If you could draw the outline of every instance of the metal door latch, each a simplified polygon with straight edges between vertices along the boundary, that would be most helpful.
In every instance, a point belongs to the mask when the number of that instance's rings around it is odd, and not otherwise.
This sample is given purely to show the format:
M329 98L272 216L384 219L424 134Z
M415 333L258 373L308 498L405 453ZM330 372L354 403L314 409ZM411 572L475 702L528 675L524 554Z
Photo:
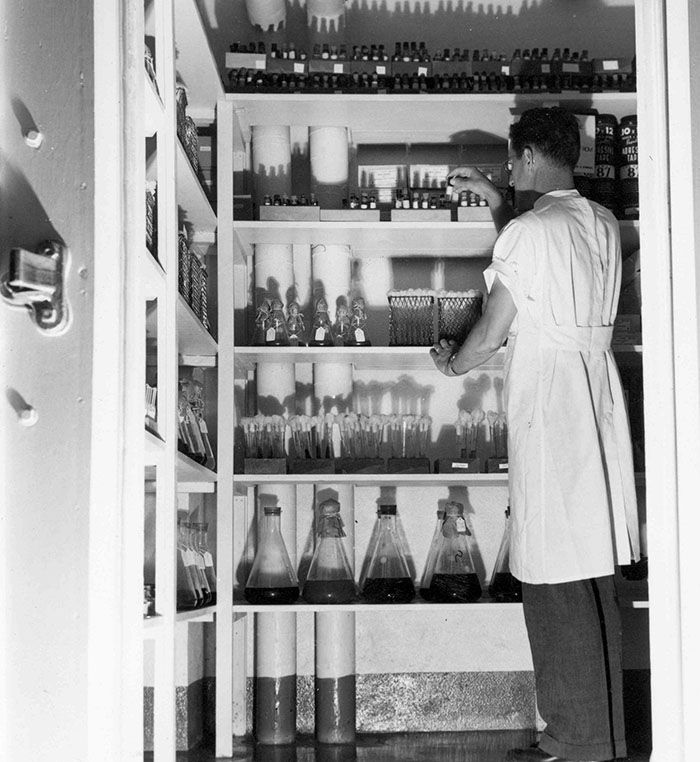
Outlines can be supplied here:
M65 297L64 277L67 269L67 249L60 243L53 240L41 243L36 252L15 248L10 251L7 264L4 268L0 280L0 294L8 305L28 308L40 329L54 332L65 327L68 321L68 307Z

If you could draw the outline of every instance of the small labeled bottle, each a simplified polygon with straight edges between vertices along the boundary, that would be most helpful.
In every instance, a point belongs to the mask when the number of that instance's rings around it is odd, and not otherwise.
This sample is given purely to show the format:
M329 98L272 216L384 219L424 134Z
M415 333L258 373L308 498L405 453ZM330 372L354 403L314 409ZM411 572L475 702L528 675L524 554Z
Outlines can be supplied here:
M302 598L310 604L333 604L348 603L355 600L357 592L351 568L343 542L345 534L339 503L330 498L321 504L319 510L319 521L317 532L316 546L309 569L307 578L302 589Z
M415 598L415 589L403 551L400 536L398 531L396 505L381 505L379 509L376 540L372 549L367 575L362 590L362 597L370 603L407 603Z
M429 594L433 602L458 603L476 602L481 596L481 586L473 564L468 538L472 536L464 516L463 504L450 500L445 507L445 513L434 571L430 583Z
M272 299L271 306L265 330L265 345L270 346L289 346L289 339L286 320L284 315L283 304L279 299Z
M290 604L296 601L299 595L299 588L296 573L291 563L280 529L281 507L265 507L263 519L259 527L258 545L253 564L244 591L245 599L252 604Z
M522 602L522 583L512 575L509 564L511 531L510 514L510 505L505 512L505 527L488 591L491 598L498 602Z
M430 584L433 575L439 547L442 535L442 526L445 514L444 508L438 508L437 513L437 521L426 559L424 570L419 589L419 593L422 598L427 601L432 601L432 596L430 589Z

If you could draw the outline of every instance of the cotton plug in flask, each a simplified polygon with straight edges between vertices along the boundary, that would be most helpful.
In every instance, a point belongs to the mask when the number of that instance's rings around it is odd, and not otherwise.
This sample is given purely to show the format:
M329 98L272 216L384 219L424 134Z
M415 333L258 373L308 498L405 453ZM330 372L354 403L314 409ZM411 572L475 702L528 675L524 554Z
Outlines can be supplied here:
M445 515L442 525L440 541L433 574L430 582L429 593L433 602L465 603L477 601L481 596L481 586L473 565L468 539L471 535L465 518L462 504L451 500L445 507Z
M298 579L289 557L280 529L281 507L265 507L263 518L259 526L258 545L253 564L244 591L245 599L252 604L289 604L295 602L299 595Z
M352 602L356 597L356 589L352 571L342 539L346 536L340 514L340 504L335 500L329 499L320 504L316 546L306 580L302 589L302 596L305 601L314 604L336 604Z
M512 575L509 564L511 531L510 512L510 505L505 512L505 528L488 591L491 598L499 602L522 602L522 586L520 581Z
M432 601L432 595L430 585L434 571L435 565L442 536L442 529L445 513L443 508L438 508L437 513L437 521L429 549L419 590L419 594L425 601Z
M415 596L415 589L403 551L397 524L396 505L380 505L376 541L372 550L367 575L362 590L362 597L370 603L406 603L412 601Z

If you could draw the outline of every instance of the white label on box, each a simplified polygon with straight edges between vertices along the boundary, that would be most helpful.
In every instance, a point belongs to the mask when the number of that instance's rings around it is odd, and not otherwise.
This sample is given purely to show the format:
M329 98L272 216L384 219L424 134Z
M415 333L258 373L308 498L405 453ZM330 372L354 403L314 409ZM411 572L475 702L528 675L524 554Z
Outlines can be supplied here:
M542 63L544 64L541 64L541 70L542 74L550 74L551 70L550 68L550 64L546 63Z
M580 142L581 148L578 161L574 173L576 174L590 177L595 176L595 115L576 115L580 128Z
M427 76L428 72L428 71L427 67L418 66L418 76Z
M619 69L619 63L617 59L611 59L607 60L603 60L603 70L608 71L615 70Z
M266 59L262 58L264 59L256 59L255 62L255 69L258 70L265 70L266 66Z
M375 70L377 74L381 75L385 75L386 73L386 66L384 65L377 65Z
M508 462L499 464L499 470L507 470L508 468Z
M304 69L305 67L303 63L294 63L294 73L304 73Z
M578 73L580 70L579 64L575 63L570 63L564 62L562 65L562 71L565 73Z
M452 462L452 468L460 469L465 470L469 470L470 466L470 463Z
M508 65L502 65L501 68L501 73L507 76L511 75L510 74L510 66Z
M341 63L334 63L333 68L333 73L338 74L343 74L344 72L344 65Z

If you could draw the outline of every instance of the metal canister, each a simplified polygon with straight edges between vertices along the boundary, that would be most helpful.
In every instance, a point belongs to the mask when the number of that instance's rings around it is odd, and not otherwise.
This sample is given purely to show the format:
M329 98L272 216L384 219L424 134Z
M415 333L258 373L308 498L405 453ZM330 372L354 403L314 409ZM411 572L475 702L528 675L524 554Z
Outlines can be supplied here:
M608 114L600 114L596 116L595 151L595 178L615 179L616 161L616 145L618 126L616 116Z
M637 115L631 115L621 118L620 123L620 146L618 176L619 180L620 211L619 216L623 219L638 219L639 215L638 162Z

